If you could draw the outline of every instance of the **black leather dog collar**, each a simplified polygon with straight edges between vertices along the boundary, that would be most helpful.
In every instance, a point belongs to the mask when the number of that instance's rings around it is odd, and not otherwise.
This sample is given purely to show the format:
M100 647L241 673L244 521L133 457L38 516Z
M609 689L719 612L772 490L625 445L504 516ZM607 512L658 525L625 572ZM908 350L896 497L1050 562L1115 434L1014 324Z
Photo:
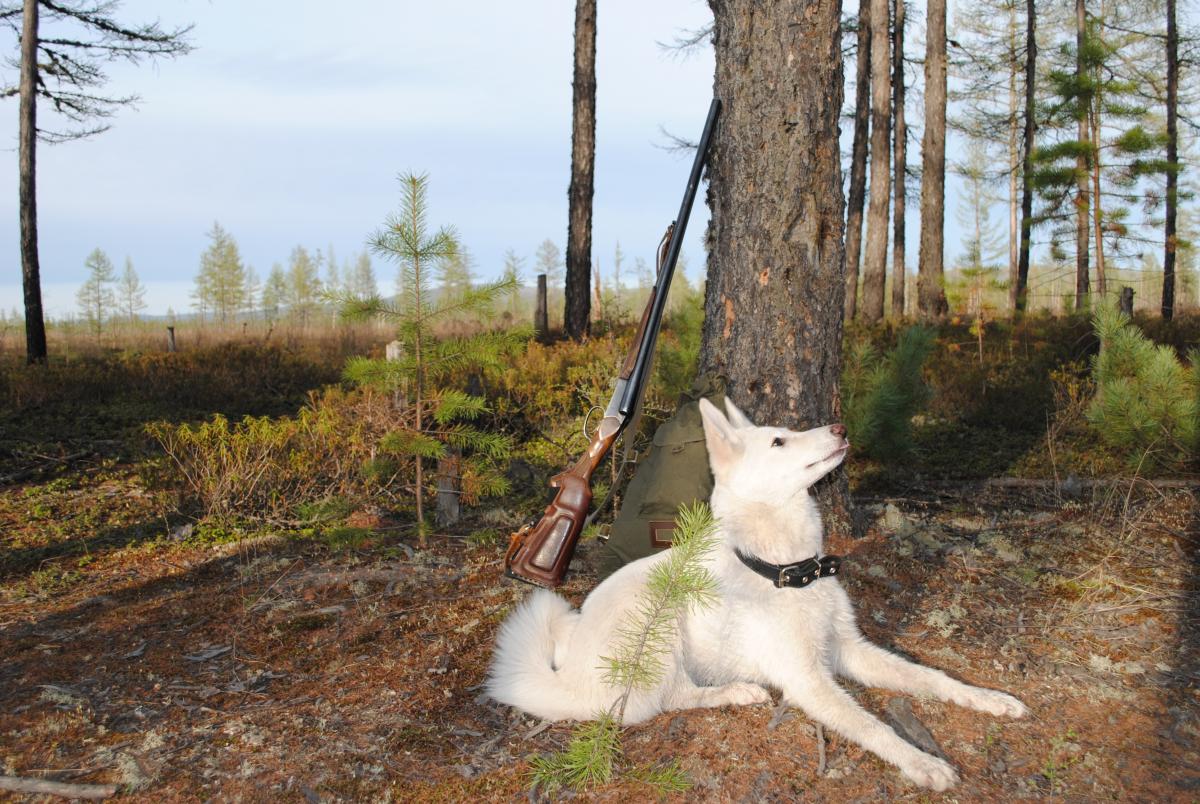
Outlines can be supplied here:
M834 576L840 573L841 556L830 555L820 558L816 556L802 561L784 565L773 564L735 550L735 554L742 563L757 574L771 581L778 588L802 588L822 577Z

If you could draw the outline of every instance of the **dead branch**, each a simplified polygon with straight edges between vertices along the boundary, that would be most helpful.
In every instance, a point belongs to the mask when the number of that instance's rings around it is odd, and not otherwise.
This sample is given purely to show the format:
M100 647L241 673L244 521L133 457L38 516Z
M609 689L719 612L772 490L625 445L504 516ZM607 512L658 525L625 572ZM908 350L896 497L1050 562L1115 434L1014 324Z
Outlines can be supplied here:
M116 795L118 789L116 785L79 784L0 775L0 789L14 792L50 795L78 799L104 799Z

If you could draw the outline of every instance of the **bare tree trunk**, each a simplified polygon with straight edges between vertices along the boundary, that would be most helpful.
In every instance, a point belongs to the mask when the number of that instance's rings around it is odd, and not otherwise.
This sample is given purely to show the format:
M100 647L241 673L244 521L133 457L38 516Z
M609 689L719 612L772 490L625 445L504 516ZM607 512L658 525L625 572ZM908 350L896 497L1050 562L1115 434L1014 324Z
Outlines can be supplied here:
M862 239L863 212L866 184L871 81L870 70L871 34L869 0L860 0L857 39L855 114L848 203L846 246L846 284L845 317L847 321L855 319L857 311L858 284Z
M1096 260L1097 291L1101 299L1105 298L1106 290L1105 261L1103 239L1101 176L1102 169L1100 144L1101 130L1101 120L1100 97L1098 93L1093 98L1092 108L1089 117L1092 148L1091 172L1092 192L1092 218L1094 245Z
M1025 88L1021 216L1020 228L1021 234L1017 279L1014 291L1014 308L1018 313L1025 310L1030 259L1032 224L1032 189L1033 154L1036 138L1035 93L1037 49L1036 36L1036 13L1035 0L1026 0L1026 43Z
M724 374L733 400L759 421L798 429L836 421L840 415L839 376L844 299L843 202L838 135L842 96L839 0L812 0L799 14L792 4L764 4L754 0L710 0L715 19L716 93L723 103L722 119L716 136L710 171L710 250L700 362L702 370ZM837 471L823 493L828 523L839 530L849 526L846 473Z
M1161 314L1165 320L1172 320L1175 304L1176 228L1178 171L1180 167L1177 151L1178 134L1177 129L1178 51L1178 34L1176 24L1176 0L1166 0L1167 28L1167 102L1166 116L1167 138L1166 210L1164 234L1165 239L1164 267Z
M891 78L889 22L889 0L869 0L871 7L871 71L872 77L870 202L868 209L866 251L863 269L863 294L861 316L868 324L881 320L884 314L884 295L887 271L888 213L890 194L890 160Z
M1016 60L1017 44L1016 5L1009 6L1008 45L1007 59L1009 70L1009 80L1008 91L1009 97L1008 140L1007 144L1009 189L1009 307L1010 313L1016 314L1019 283L1019 238L1017 177L1020 167L1018 144L1018 97L1017 93L1018 67Z
M590 315L592 207L594 191L594 178L596 99L595 57L596 49L596 0L576 0L573 94L572 168L569 192L569 218L566 260L564 329L571 338L579 340L588 335Z
M894 177L893 226L892 317L897 320L903 319L905 310L905 287L906 269L905 265L906 145L904 56L905 0L894 0L893 46L893 125Z
M946 0L929 0L927 12L925 75L925 126L922 151L921 228L918 275L918 300L921 313L926 318L944 315L948 309L943 288L944 266L944 218L947 62L946 47Z
M27 361L30 365L45 363L47 359L47 346L40 283L40 269L38 253L36 195L36 88L38 81L37 46L38 38L38 0L24 0L19 93L19 193L20 239L26 329Z
M1076 162L1077 180L1076 221L1076 292L1075 307L1077 311L1085 309L1089 292L1089 246L1090 172L1087 157L1081 153ZM1085 0L1075 0L1077 58L1076 79L1081 86L1084 80L1083 54L1086 32L1086 17ZM1085 111L1078 114L1078 139L1080 143L1090 142L1088 115Z

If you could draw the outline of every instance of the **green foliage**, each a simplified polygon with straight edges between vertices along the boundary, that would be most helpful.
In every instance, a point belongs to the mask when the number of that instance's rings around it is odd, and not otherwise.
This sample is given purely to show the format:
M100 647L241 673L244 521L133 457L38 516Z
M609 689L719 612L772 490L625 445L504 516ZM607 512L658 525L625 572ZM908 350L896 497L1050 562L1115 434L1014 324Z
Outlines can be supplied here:
M467 425L488 411L485 399L437 384L469 368L498 371L507 355L528 338L524 331L484 332L469 336L441 338L436 326L449 320L467 317L479 320L491 315L499 298L517 290L517 278L511 274L498 281L472 287L469 260L450 226L431 232L427 222L428 176L409 173L400 176L402 191L401 211L390 216L372 240L376 252L399 263L399 298L390 303L377 296L340 298L344 316L351 318L381 317L396 323L400 354L389 360L354 358L346 364L345 377L352 382L392 393L398 409L397 424L380 442L381 450L410 463L415 477L413 485L419 529L424 527L425 461L449 457L452 450L462 455L462 499L469 504L481 496L505 493L509 487L499 464L513 451L510 437ZM435 300L431 275L440 268L443 292Z
M866 454L881 460L890 460L903 456L912 446L911 420L915 413L929 400L931 393L922 376L922 369L932 350L934 335L932 330L922 327L910 327L900 333L896 346L883 356L867 339L849 343L842 379L843 415L852 445Z
M96 248L88 256L84 264L89 272L88 278L77 292L77 301L85 319L95 335L102 331L104 323L116 312L117 300L112 286L116 281L115 269L107 256L101 249Z
M626 701L635 689L647 689L660 681L664 670L664 657L670 652L680 616L693 607L704 607L714 602L718 593L717 582L703 562L717 544L716 523L707 504L699 503L679 510L673 542L666 558L654 567L635 605L618 630L613 656L604 657L606 681L621 690L610 709L577 727L566 749L556 754L532 759L532 778L546 792L566 786L578 791L610 781L623 755L621 729ZM675 762L665 766L631 768L627 775L655 788L662 793L687 790L688 781Z
M664 399L674 400L687 390L696 376L704 315L704 302L703 293L691 287L682 271L677 271L669 296L669 307L658 343L658 353L655 365L657 378Z
M676 519L677 530L666 559L658 563L649 574L646 585L635 606L633 616L619 627L613 655L602 657L606 683L626 689L624 696L631 690L651 688L661 680L664 667L663 657L670 652L680 615L691 608L711 605L717 597L717 582L702 561L717 545L716 524L707 505L697 502L694 506L681 508Z
M370 456L369 417L343 392L332 390L316 396L292 418L246 417L236 424L220 414L199 425L160 423L147 425L147 432L157 440L178 470L178 475L188 495L198 503L201 514L217 522L252 521L282 523L306 523L326 519L349 506L347 500L363 493L362 476L356 471Z
M246 274L236 242L218 223L214 222L213 227L208 234L211 243L201 256L200 269L195 281L193 306L197 309L202 319L210 312L221 323L227 322L248 306Z
M549 793L564 787L578 791L609 782L613 776L615 766L622 756L620 724L611 713L605 713L593 721L584 722L576 728L571 740L563 751L547 756L536 756L531 759L531 779L543 791Z
M1194 459L1200 443L1200 350L1191 349L1188 366L1180 361L1171 347L1155 344L1113 306L1103 305L1095 313L1092 321L1102 346L1092 365L1096 394L1087 411L1087 418L1104 441L1127 454L1131 463L1139 466L1146 460L1165 465L1176 465Z

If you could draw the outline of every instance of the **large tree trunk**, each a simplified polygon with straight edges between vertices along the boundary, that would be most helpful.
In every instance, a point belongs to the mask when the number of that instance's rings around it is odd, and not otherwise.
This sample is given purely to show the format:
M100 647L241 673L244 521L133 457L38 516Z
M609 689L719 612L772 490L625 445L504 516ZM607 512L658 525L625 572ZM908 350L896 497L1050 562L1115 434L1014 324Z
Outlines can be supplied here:
M1025 89L1021 215L1021 235L1016 284L1014 290L1014 308L1018 313L1025 310L1030 259L1032 224L1032 186L1033 156L1036 134L1035 99L1037 46L1036 39L1036 15L1035 0L1026 0L1026 44Z
M925 126L922 151L921 215L918 279L918 300L921 313L926 318L944 315L948 310L943 287L944 265L944 218L947 63L946 46L946 0L929 0L927 11L925 78Z
M905 311L905 262L906 144L904 55L905 0L895 0L893 52L893 93L894 171L893 182L894 190L893 213L893 279L891 299L892 318L899 320L903 318Z
M715 19L716 95L724 103L710 168L709 262L700 366L727 377L730 397L759 423L805 429L837 421L840 415L839 378L844 296L843 203L838 132L842 93L838 0L767 4L752 0L710 0ZM845 473L840 469L824 487L827 522L838 530L848 526L848 497Z
M1090 170L1087 157L1081 152L1076 161L1077 183L1076 214L1076 291L1075 310L1084 310L1087 304L1089 291L1089 223ZM1085 79L1083 61L1086 32L1086 12L1084 0L1075 0L1077 61L1076 66L1076 81L1081 87ZM1090 141L1089 114L1081 108L1078 112L1078 141L1082 144Z
M889 23L889 0L869 0L871 7L871 70L872 78L870 199L868 208L866 252L863 270L863 293L861 316L868 324L881 320L884 314L884 296L887 269L888 217L890 194L890 163L891 77Z
M570 337L579 340L588 335L590 312L592 206L594 189L595 130L596 112L595 108L596 88L595 65L596 41L596 0L576 0L573 94L572 161L569 194L569 217L566 262L564 328Z
M36 90L37 80L38 0L24 0L24 13L21 46L19 117L19 199L20 237L28 364L43 363L47 361L47 346L41 295L37 234L36 199Z
M857 36L855 112L848 203L846 243L846 285L845 320L853 320L857 312L858 283L862 240L862 229L866 182L871 82L870 77L870 49L871 37L869 0L860 0Z
M1177 143L1178 35L1176 25L1176 0L1166 0L1167 28L1167 84L1166 115L1167 137L1166 209L1164 235L1165 239L1164 267L1161 314L1165 320L1172 320L1175 300L1176 232L1178 163Z

